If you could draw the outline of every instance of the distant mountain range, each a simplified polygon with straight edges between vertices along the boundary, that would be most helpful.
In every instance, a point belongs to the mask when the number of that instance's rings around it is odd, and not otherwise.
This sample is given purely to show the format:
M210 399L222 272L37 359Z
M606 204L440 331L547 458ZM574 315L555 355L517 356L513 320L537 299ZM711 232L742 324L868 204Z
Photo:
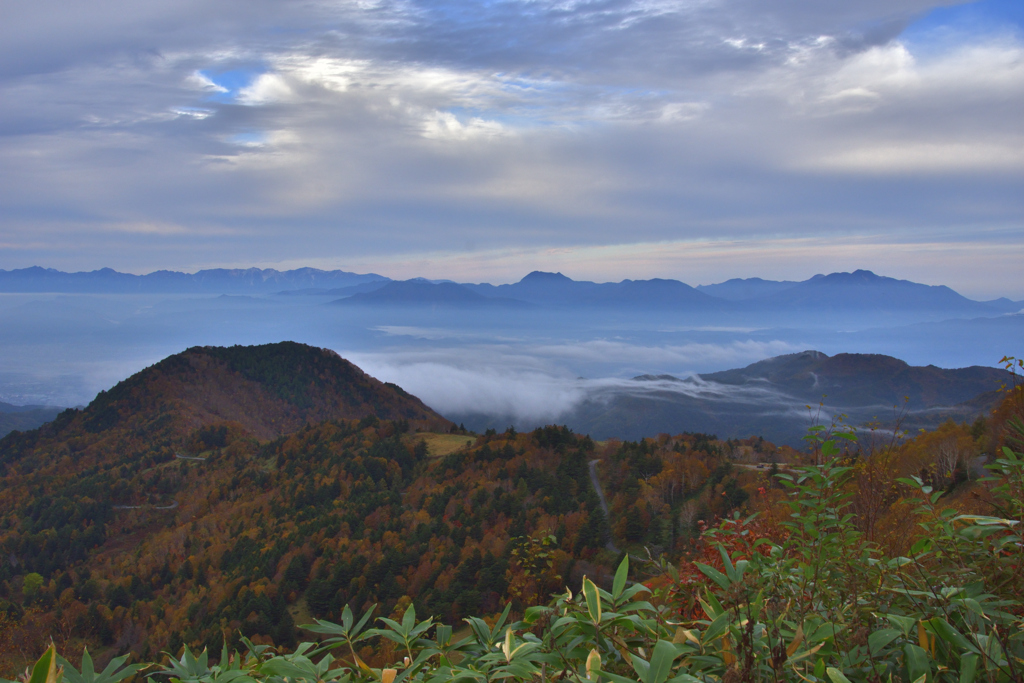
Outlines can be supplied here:
M797 446L815 419L828 422L833 415L845 414L847 423L862 429L870 422L885 435L897 426L906 431L934 427L946 420L970 421L989 412L1003 397L998 389L1013 382L1010 373L1000 369L979 366L948 370L932 366L916 367L889 356L874 354L838 354L831 356L812 350L763 360L743 368L705 374L682 379L669 375L643 375L617 385L589 388L587 399L556 421L598 439L615 438L634 440L662 433L703 432L725 439L761 436L773 442ZM508 423L508 416L456 415L447 416L477 430Z
M803 282L763 280L759 278L733 279L722 283L693 287L673 279L625 280L614 284L577 281L558 273L534 271L515 284L464 284L418 278L398 282L379 275L305 268L287 271L268 269L212 269L190 274L163 270L145 275L122 274L108 268L90 272L69 273L37 267L20 270L0 271L0 292L268 294L333 297L348 306L481 308L530 306L646 310L682 310L735 312L775 310L911 310L940 311L955 314L995 315L1020 312L1024 303L1003 298L984 302L971 300L944 286L932 286L877 275L867 270L815 276Z
M944 286L932 286L880 276L864 269L853 272L816 276L804 282L777 282L758 279L732 280L720 284L695 288L675 280L660 279L599 283L573 280L559 273L532 272L517 283L507 285L438 283L422 279L365 285L363 291L352 294L336 303L382 307L416 307L425 305L470 308L524 305L547 308L583 308L606 309L714 311L733 313L806 310L898 311L905 310L932 311L954 314L997 315L1021 311L1024 303L1006 299L984 302L971 300Z
M43 267L31 267L12 271L0 270L0 292L84 293L272 293L287 290L318 288L325 290L352 286L375 281L388 282L387 278L373 274L357 274L338 270L326 271L310 268L282 271L271 269L216 269L202 270L193 274L163 270L143 275L123 273L107 268L94 271L69 273Z

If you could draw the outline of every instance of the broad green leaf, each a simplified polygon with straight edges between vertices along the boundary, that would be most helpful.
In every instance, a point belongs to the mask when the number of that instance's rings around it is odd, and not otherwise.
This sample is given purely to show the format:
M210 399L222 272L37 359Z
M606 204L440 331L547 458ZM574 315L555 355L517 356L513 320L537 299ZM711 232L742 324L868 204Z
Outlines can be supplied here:
M670 674L673 662L679 656L679 652L673 644L664 640L659 640L654 647L650 662L648 679L644 683L664 683Z
M840 670L833 667L829 667L826 669L826 673L833 683L851 683L849 680Z
M415 617L416 615L414 606L411 602L403 615L402 626L403 632L409 633L415 625Z
M638 677L642 683L650 683L650 665L647 661L635 654L631 656L632 665Z
M636 683L636 680L632 678L615 674L602 670L599 675L603 679L607 679L613 683Z
M926 651L918 645L906 644L904 647L905 658L906 664L910 679L916 683L922 676L926 678L930 671L929 657Z
M718 548L723 561L723 565L726 574L732 582L736 582L738 579L737 574L727 551L721 544Z
M625 587L628 574L629 564L628 552L623 558L617 569L614 577L612 595L613 599L617 601L622 594Z
M700 563L694 563L700 571L710 578L724 590L728 590L730 584L730 579L718 570L708 565Z
M669 683L705 683L702 680L690 674L682 673L666 682Z
M716 616L725 610L715 595L710 591L706 590L705 594L708 604L712 607L715 616Z
M872 654L878 654L881 650L895 639L901 635L900 631L890 628L886 628L871 633L868 638L868 645L869 649Z
M28 683L59 683L61 679L60 673L57 668L57 657L54 645L51 643L50 647L46 650L33 667L31 676Z
M959 683L973 683L976 675L979 659L979 655L975 654L970 654L961 657L960 664L960 674Z
M601 622L601 610L602 610L600 597L597 586L588 578L584 576L583 583L583 591L586 601L587 609L593 623L598 626Z
M885 614L886 617L894 626L902 631L904 637L909 637L910 632L916 625L917 621L915 618L891 614Z
M548 613L552 611L550 607L543 605L538 606L532 606L527 608L524 613L523 622L529 625L531 625L535 623Z
M973 651L974 649L968 640L958 630L943 619L938 616L926 622L932 631L939 637L962 651Z
M703 644L707 645L723 635L727 630L730 622L731 616L730 612L723 612L718 615L701 635L701 640Z

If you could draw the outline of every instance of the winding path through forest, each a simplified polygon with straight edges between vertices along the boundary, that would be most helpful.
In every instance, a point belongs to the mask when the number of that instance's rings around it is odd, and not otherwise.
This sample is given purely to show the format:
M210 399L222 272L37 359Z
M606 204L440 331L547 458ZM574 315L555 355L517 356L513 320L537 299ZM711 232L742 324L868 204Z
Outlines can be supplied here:
M599 503L610 526L611 522L609 508L605 497L597 474L596 467L600 460L596 459L589 461L588 466L590 478L599 500ZM617 553L621 552L612 539L609 530L609 539L606 544L606 548L611 551Z

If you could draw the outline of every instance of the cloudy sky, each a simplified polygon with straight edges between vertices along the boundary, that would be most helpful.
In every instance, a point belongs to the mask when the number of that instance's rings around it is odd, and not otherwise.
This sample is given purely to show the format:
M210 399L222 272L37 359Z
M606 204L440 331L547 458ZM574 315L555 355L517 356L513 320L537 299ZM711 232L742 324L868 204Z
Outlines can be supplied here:
M869 268L886 275L951 285L969 296L1024 296L1024 5L1017 0L942 5L932 0L383 0L111 0L0 0L0 269L40 265L74 271L110 266L127 272L224 266L317 267L477 281L512 282L533 269L560 270L573 277L603 280L663 276L699 285L742 275L800 280L818 272Z

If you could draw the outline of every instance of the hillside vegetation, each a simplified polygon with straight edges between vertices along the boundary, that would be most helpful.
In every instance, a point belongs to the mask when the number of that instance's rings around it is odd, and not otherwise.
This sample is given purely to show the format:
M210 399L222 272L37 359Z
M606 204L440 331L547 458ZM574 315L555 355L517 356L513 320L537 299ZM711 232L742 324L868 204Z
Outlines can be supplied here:
M610 681L773 680L1020 680L1024 467L1016 453L1024 443L1024 399L1016 388L990 417L965 426L951 422L907 441L850 441L842 428L812 432L811 452L802 454L757 438L723 441L699 433L599 444L561 427L478 436L463 433L400 391L351 370L347 380L317 368L344 360L293 344L282 349L303 371L281 371L272 348L192 349L123 382L83 411L66 413L55 425L0 441L4 497L0 505L0 666L10 676L53 640L70 676L92 664L79 652L87 645L102 664L121 654L155 660L168 651L180 660L167 671L182 680L329 680L343 676L365 681L562 678ZM247 422L222 419L240 385L260 394L276 412L251 413ZM978 482L976 455L999 452L992 479ZM318 633L345 650L333 654L299 643ZM390 412L314 419L327 410L354 410ZM243 653L210 669L222 647ZM396 621L356 621L372 609Z

